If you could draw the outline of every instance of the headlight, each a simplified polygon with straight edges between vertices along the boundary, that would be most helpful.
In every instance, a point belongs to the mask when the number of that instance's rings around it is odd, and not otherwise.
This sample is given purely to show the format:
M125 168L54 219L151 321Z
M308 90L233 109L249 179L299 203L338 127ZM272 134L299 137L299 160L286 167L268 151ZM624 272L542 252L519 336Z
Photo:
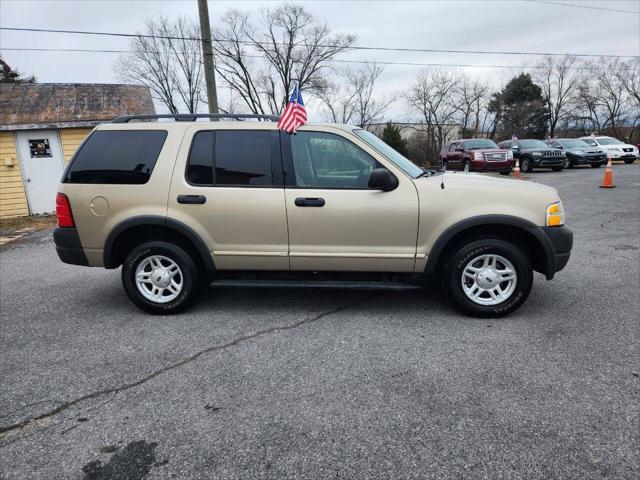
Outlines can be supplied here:
M484 153L478 152L474 152L474 160L482 160L484 159L483 154Z
M550 204L546 207L546 226L552 227L553 226L559 226L564 225L565 221L565 215L563 205L561 201Z
M514 156L513 155L513 151L509 150L507 152L507 159L509 160L513 160Z
M580 156L584 155L584 152L580 151L576 151L578 150L574 151L569 151L570 154L571 152L571 154Z
M542 153L540 152L533 152L532 155L537 157L542 156Z

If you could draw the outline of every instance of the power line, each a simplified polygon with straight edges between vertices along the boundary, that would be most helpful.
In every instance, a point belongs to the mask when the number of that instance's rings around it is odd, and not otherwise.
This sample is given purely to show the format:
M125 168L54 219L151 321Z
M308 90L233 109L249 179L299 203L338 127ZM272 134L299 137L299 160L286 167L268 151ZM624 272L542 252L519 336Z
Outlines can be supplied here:
M523 0L531 3L535 3L553 5L563 6L577 8L605 11L623 13L640 14L640 11L635 11L616 9L605 7L597 7L593 6L576 4L572 4L554 1L546 0Z
M331 62L338 63L365 64L390 65L428 67L449 67L472 68L498 68L521 69L542 69L548 67L533 65L486 65L453 63L434 63L400 62L365 60L332 59ZM41 52L59 52L82 53L137 53L132 50L100 49L87 49L67 48L63 49L55 48L38 48L6 47L0 47L0 51L18 51ZM567 67L573 70L593 70L598 67L587 67ZM244 55L249 58L267 58L263 55ZM161 53L146 50L142 50L143 53ZM624 71L629 69L620 69Z
M631 55L593 54L583 54L540 52L498 51L470 50L440 49L411 48L405 47L382 47L360 46L347 46L344 50L357 50L380 51L432 53L478 54L503 55L522 55L545 56L560 56L587 57L598 57L605 56L613 58L634 58L637 56ZM6 27L0 27L0 30L28 32L73 34L123 37L134 38L154 38L172 40L202 41L197 37L164 36L158 35L136 34L109 32L68 30L46 29ZM221 43L234 43L235 40L217 38L214 42ZM254 43L246 41L238 41L238 43L251 45ZM327 47L340 47L337 45L327 45ZM276 43L276 45L285 45L280 43Z

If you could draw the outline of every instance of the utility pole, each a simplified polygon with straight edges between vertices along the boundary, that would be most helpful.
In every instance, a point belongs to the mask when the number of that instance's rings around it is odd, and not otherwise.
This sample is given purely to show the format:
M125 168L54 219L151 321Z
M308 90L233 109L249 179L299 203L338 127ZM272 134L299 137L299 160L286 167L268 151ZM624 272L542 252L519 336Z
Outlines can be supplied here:
M214 114L219 113L215 77L213 50L212 39L209 16L207 0L198 0L198 5L200 25L200 32L203 55L203 59L205 74L205 81L207 94L209 113Z

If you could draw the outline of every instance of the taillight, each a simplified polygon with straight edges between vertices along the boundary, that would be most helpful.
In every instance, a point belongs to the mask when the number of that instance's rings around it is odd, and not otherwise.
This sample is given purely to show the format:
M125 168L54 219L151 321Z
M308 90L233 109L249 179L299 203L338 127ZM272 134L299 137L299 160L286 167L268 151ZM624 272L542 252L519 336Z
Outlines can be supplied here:
M56 197L56 206L57 222L59 227L75 227L75 223L74 221L70 204L68 197L64 194L58 193Z

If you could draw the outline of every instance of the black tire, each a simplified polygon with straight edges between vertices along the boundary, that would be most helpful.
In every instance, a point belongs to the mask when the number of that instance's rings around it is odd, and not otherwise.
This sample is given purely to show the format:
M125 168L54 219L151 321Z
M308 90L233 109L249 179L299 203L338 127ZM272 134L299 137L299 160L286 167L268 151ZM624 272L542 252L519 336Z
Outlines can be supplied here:
M590 164L592 168L599 168L601 167L601 163L592 163Z
M465 160L463 163L463 171L467 172L471 172L471 165L469 160Z
M521 172L525 173L529 173L533 171L533 168L531 160L527 158L524 158L520 160L520 168Z
M532 287L533 279L533 271L527 255L519 248L511 242L498 238L469 239L458 245L443 266L442 273L442 283L446 296L464 313L471 316L485 318L497 318L513 312L519 308L528 297ZM515 288L508 298L496 305L483 305L475 302L466 296L462 287L462 274L468 263L475 258L486 254L494 254L502 256L512 264L517 274L517 278Z
M563 166L565 169L570 168L574 168L574 164L573 163L569 158L565 158L563 164Z
M499 171L500 175L507 176L511 174L513 172L509 171Z
M200 276L198 268L192 257L181 247L172 243L161 241L152 241L137 246L127 257L122 266L122 281L125 291L132 302L141 309L148 313L156 315L166 315L178 313L186 309L196 298L201 288ZM168 258L179 266L182 283L182 289L176 298L166 303L155 302L145 297L137 287L135 279L136 270L139 264L152 255L158 255Z
M635 161L635 159L624 159L624 163L627 164L633 164Z
M553 168L552 166L552 171L556 172L560 172L564 170L563 166L554 166Z

